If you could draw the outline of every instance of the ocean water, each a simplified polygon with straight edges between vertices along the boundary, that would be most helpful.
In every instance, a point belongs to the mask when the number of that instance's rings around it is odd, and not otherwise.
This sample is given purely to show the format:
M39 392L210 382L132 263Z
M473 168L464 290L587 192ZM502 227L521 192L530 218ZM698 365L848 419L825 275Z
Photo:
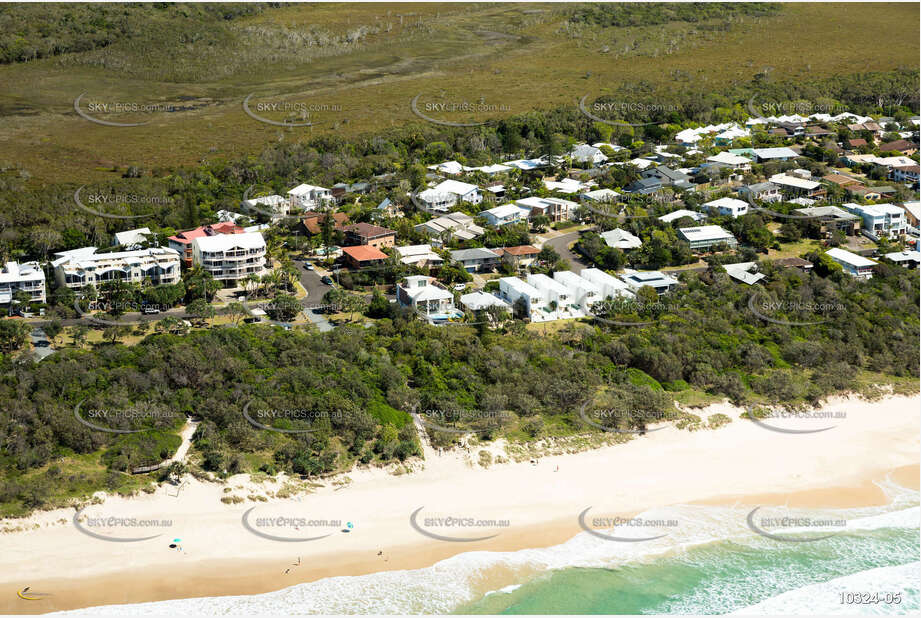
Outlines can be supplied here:
M783 542L756 535L745 522L749 508L678 506L652 510L640 515L647 519L671 519L679 521L663 538L633 543L607 541L584 532L558 546L512 552L467 552L423 569L331 578L259 595L200 598L75 610L64 614L161 615L422 613L449 614L764 614L835 614L899 614L919 611L921 516L918 493L888 484L883 486L893 501L885 507L795 512L811 516L846 520L847 526L783 531L787 537L812 538L823 532L836 532L830 538L807 542ZM880 602L858 605L841 603L841 593L879 593ZM647 537L648 531L624 528L611 531L619 537ZM900 603L884 603L886 593L901 593Z

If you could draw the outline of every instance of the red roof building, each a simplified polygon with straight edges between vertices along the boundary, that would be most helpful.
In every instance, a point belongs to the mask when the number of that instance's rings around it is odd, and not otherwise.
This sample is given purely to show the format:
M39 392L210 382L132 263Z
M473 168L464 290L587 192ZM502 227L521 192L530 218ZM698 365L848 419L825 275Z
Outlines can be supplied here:
M185 267L190 267L192 263L192 239L197 238L222 234L239 234L244 233L244 228L232 222L222 222L203 226L190 230L180 232L174 236L169 237L169 247L179 252Z

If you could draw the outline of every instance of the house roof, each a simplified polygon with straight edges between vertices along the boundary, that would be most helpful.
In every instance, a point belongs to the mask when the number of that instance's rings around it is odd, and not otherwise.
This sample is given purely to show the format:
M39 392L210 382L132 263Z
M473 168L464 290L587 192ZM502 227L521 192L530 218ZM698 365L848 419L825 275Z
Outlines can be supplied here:
M731 277L739 280L749 285L752 285L765 278L765 274L752 271L756 269L756 262L744 262L740 263L723 265L727 273Z
M698 221L704 218L701 213L685 209L680 209L659 217L659 220L668 223L686 216Z
M307 230L312 234L319 234L322 230L322 225L328 215L325 213L312 213L307 215L303 218L302 223ZM335 228L339 228L349 220L347 213L341 212L332 213Z
M493 250L486 248L472 248L470 249L465 249L455 250L450 252L451 259L458 261L462 261L478 259L494 259L499 256Z
M839 248L832 248L825 253L837 261L843 262L855 267L863 267L876 265L877 262Z
M239 234L243 233L243 228L232 222L223 222L201 226L195 229L179 232L168 240L183 244L188 244L195 238L220 234Z
M433 190L438 193L449 193L460 196L465 195L479 188L475 185L466 183L450 179L442 182L435 186Z
M540 253L540 250L530 245L522 245L524 246L507 247L502 250L509 255L519 256L534 255Z
M378 249L369 245L358 245L360 246L343 247L341 251L353 259L358 262L380 260L384 260L388 258L387 254L384 253Z
M198 246L199 250L205 252L216 252L225 251L235 248L245 248L249 249L264 248L266 244L260 232L251 232L250 233L232 234L224 234L209 236L198 237L192 240L194 246Z
M796 152L787 147L775 147L771 148L759 148L753 149L756 156L760 159L789 158L794 158L798 156Z
M365 238L372 239L392 235L396 236L396 232L387 228L363 222L345 226L342 228L344 232L355 235L361 238Z
M679 232L690 242L701 241L724 241L734 240L734 236L731 233L719 226L713 225L702 226L686 228L679 228Z

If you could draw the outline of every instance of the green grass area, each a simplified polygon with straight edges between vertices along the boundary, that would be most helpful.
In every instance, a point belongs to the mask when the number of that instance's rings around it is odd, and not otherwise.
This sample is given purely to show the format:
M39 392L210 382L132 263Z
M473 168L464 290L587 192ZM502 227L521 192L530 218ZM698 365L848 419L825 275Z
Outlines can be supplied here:
M756 74L765 72L791 80L811 80L860 71L887 71L912 64L918 56L918 12L913 5L833 4L784 4L777 16L723 16L696 23L678 22L622 28L567 22L572 6L531 4L351 4L346 7L330 3L273 8L231 20L205 20L192 29L157 26L96 49L0 67L0 116L0 162L21 165L33 176L48 181L90 182L119 177L129 165L154 170L260 152L269 142L297 142L320 135L347 137L420 121L410 110L410 100L418 93L427 101L485 103L494 107L449 121L480 120L573 104L581 95L617 92L621 83L628 82L667 92L702 84L716 92L750 82ZM242 100L252 92L256 102L314 106L313 127L285 128L257 122L243 113ZM84 103L118 102L161 105L155 113L103 113L106 119L123 122L150 121L142 126L122 128L92 124L73 113L74 98L85 91ZM866 39L867 23L887 34L888 45L850 45ZM284 115L265 112L275 120Z

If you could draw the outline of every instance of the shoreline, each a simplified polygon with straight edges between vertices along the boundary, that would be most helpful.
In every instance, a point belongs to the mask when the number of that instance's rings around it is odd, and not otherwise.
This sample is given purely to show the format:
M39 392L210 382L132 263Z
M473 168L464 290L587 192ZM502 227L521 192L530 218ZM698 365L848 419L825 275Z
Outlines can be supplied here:
M428 461L423 470L397 477L370 470L352 474L353 482L339 491L331 486L293 500L273 502L303 509L308 501L320 508L345 507L355 515L355 531L310 543L278 543L239 533L240 512L254 508L272 508L255 501L233 506L219 503L222 485L195 483L178 501L159 492L133 499L111 498L102 506L152 514L166 505L179 510L173 517L182 522L184 553L164 549L164 542L106 543L75 533L70 524L1 535L8 550L0 558L0 572L8 574L0 584L0 612L18 614L195 597L258 594L331 577L427 567L448 557L472 551L513 551L562 544L581 532L576 516L584 507L595 506L600 513L631 517L651 508L676 504L723 506L763 505L805 508L852 508L887 504L886 494L874 483L888 478L897 485L918 490L918 397L891 397L875 402L842 398L830 400L822 408L849 407L849 416L837 430L794 436L764 430L731 414L733 422L721 429L686 432L671 428L619 445L542 459L537 467L524 462L495 465L486 470L468 467L458 452ZM432 508L438 502L446 512L510 518L513 525L491 540L451 543L428 539L410 529L406 517L418 507ZM26 586L52 595L31 603L16 598L16 591ZM43 519L49 522L73 515L72 509L48 513ZM770 456L772 475L751 476ZM631 463L641 472L632 477L617 473ZM717 404L704 410L728 412L729 404ZM879 422L878 414L886 411L889 423ZM365 519L366 512L378 514L378 521ZM298 555L304 559L299 567L291 566ZM56 577L61 571L74 573L74 577Z

